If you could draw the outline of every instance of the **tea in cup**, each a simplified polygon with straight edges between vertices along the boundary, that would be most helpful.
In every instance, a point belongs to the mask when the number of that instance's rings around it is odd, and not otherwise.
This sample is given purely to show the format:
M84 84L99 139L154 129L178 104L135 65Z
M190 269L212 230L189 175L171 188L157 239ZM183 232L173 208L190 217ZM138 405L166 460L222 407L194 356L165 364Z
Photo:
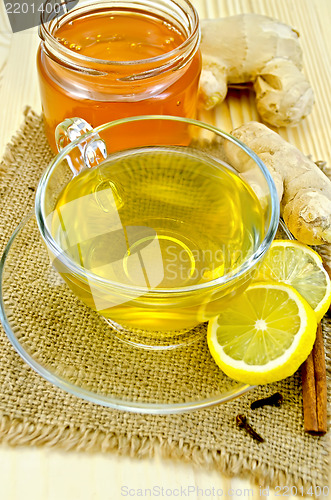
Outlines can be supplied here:
M212 126L193 120L167 116L141 116L110 122L80 136L79 131L86 132L83 120L76 119L59 128L58 143L68 142L45 172L39 184L36 197L36 214L38 225L55 267L78 298L104 317L113 327L133 343L144 346L174 346L174 337L189 340L191 329L215 316L225 304L248 286L253 276L253 272L269 247L276 231L279 217L279 205L275 186L266 168L256 155L236 139ZM132 134L129 148L116 150L116 143L110 140L129 124ZM180 125L183 135L171 144L161 136L165 123L168 127ZM154 132L152 144L148 137L142 137L138 132L146 122ZM77 137L71 144L68 138L74 129Z

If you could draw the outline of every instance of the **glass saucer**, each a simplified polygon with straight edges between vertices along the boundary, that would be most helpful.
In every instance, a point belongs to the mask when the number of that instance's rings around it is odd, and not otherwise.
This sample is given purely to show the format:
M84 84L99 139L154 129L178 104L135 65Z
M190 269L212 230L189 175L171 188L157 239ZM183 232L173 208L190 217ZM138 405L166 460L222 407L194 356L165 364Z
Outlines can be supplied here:
M0 318L10 341L23 359L46 380L68 392L97 404L123 410L143 413L168 414L198 409L226 402L249 391L253 387L231 380L218 368L209 353L205 337L206 325L199 325L202 335L197 335L196 341L170 350L147 350L132 346L116 337L116 333L102 317L88 308L76 298L51 265L47 250L41 238L34 215L30 215L14 232L3 254L0 265Z

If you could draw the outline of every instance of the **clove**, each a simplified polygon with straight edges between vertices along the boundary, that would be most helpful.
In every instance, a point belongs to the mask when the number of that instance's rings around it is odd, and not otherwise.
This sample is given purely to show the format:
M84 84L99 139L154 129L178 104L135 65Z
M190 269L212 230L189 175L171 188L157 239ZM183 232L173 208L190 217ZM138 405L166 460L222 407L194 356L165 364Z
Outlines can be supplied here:
M278 392L276 392L276 393L268 397L260 399L251 403L250 407L254 410L254 409L262 407L267 405L279 407L282 404L283 400L283 396Z
M244 415L237 415L236 418L236 423L239 428L241 428L245 429L248 434L255 440L260 443L264 442L264 440L252 427L247 421L247 417Z

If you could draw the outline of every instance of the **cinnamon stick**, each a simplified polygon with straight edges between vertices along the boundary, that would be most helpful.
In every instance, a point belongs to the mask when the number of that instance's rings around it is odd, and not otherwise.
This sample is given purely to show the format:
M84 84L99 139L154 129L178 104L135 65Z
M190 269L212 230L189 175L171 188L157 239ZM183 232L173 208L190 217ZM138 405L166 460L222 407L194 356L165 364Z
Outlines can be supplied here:
M306 432L317 435L324 435L327 431L327 387L325 357L322 328L320 322L317 328L315 344L311 353L301 367L303 403L304 419L304 427Z
M318 432L323 434L327 432L327 383L326 370L325 355L323 337L323 333L321 323L319 323L317 330L315 343L313 349L313 353L315 377L315 382L316 400L317 410Z
M301 367L302 390L303 404L304 424L304 428L306 432L313 433L318 433L317 412L316 397L313 352L311 352L306 360Z

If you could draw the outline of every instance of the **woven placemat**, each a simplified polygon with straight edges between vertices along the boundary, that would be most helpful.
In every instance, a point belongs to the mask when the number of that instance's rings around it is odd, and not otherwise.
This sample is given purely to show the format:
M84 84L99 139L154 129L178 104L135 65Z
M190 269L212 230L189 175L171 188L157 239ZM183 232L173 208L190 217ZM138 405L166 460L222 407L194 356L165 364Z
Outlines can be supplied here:
M112 410L81 400L53 386L38 375L15 352L1 327L0 339L0 441L12 445L40 445L70 450L116 452L137 457L152 456L156 451L165 457L193 462L205 467L215 467L221 472L232 476L249 477L259 485L268 486L285 485L307 488L328 485L328 452L329 434L319 437L307 435L303 428L301 382L299 374L273 385L258 388L238 399L218 407L189 413L166 416L143 415ZM26 109L24 125L8 146L0 168L0 242L2 251L14 229L31 210L33 206L35 189L42 172L53 156L44 134L41 117ZM266 442L259 444L235 426L236 414L246 414L254 427L264 436ZM284 403L280 408L266 407L254 411L250 410L250 402L277 391L283 393ZM326 339L328 380L331 374L330 341L331 322L325 318L323 328ZM127 373L128 383L137 374ZM330 383L328 393L330 407Z

